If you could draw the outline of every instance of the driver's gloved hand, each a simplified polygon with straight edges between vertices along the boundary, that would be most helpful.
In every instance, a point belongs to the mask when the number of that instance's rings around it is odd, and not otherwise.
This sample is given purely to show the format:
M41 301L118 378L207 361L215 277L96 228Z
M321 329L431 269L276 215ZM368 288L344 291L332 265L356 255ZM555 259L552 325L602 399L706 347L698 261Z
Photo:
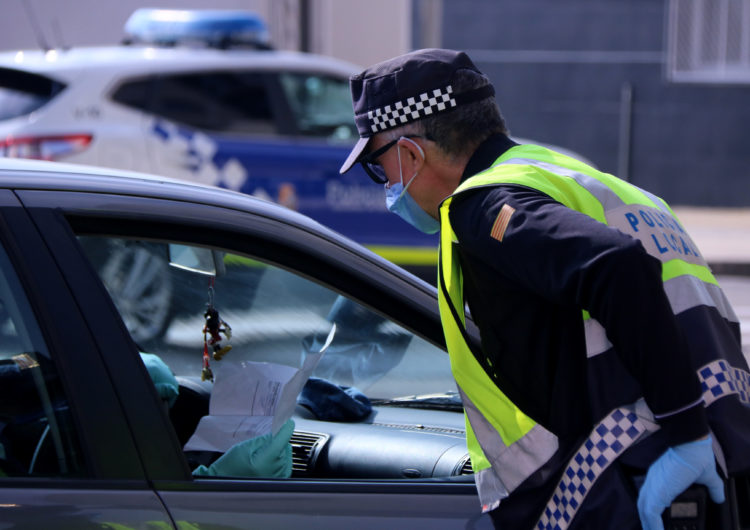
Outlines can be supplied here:
M671 504L673 500L693 483L701 484L707 486L712 500L717 503L722 503L725 499L723 483L716 470L711 437L671 447L649 466L644 484L640 490L637 505L641 522L644 530L664 530L661 514Z
M178 396L179 392L179 385L175 377L167 365L163 362L161 358L154 354L140 352L141 357L160 397L167 402L171 409Z
M284 424L276 435L268 434L240 442L231 447L228 451L208 467L201 465L193 471L193 476L208 476L285 478L290 477L292 472L292 450L289 442L295 425L291 419Z

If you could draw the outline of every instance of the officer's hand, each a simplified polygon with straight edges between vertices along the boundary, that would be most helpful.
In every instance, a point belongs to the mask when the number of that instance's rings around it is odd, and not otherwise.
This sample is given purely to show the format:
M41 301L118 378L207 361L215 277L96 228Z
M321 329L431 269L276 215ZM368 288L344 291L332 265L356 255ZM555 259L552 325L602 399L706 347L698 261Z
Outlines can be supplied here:
M179 385L175 377L167 365L156 355L148 353L140 352L140 355L155 386L160 397L168 402L170 409L178 397L179 389Z
M290 419L281 428L275 436L269 434L247 440L234 445L223 455L207 468L202 465L193 471L194 476L229 476L250 478L251 477L274 477L287 478L291 476L292 468L292 450L289 442L294 429L294 422Z
M725 502L723 483L716 470L711 438L710 436L704 439L671 447L649 467L645 481L639 493L637 505L641 522L644 530L664 530L661 514L671 504L673 500L693 483L698 483L707 486L712 500L717 503Z

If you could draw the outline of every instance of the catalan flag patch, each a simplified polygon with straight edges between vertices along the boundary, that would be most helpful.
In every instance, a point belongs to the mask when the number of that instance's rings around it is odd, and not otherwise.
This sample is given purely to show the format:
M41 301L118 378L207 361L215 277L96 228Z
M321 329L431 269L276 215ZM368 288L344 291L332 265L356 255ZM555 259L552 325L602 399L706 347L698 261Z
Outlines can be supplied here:
M490 236L498 241L502 241L511 217L515 211L515 209L507 204L504 204L493 224L491 231Z

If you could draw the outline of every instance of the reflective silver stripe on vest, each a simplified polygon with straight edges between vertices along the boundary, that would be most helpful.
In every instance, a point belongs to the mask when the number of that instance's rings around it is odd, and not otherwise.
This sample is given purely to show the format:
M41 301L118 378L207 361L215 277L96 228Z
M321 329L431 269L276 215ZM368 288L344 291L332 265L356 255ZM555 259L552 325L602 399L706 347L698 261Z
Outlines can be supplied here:
M721 288L716 285L706 283L694 276L685 275L676 277L664 282L664 288L675 315L698 306L707 306L716 308L720 315L725 319L732 322L739 322L738 318Z
M494 166L508 164L529 165L537 167L556 174L572 178L596 198L601 204L604 211L612 209L626 204L607 185L595 178L580 172L567 168L533 159L518 158L514 158L502 162Z
M474 474L474 479L483 513L486 513L498 507L503 499L509 495L504 485L498 476L493 467L489 467ZM486 493L491 491L491 494Z
M663 285L673 312L676 315L693 308L701 306L714 307L725 320L737 323L739 320L722 289L716 285L706 283L694 276L684 275L666 281ZM587 351L587 357L591 358L607 351L614 345L607 338L605 329L595 318L590 318L584 321L585 338Z
M732 367L726 360L716 360L706 365L698 370L698 375L702 385L704 402L706 406L723 397L736 394L743 403L750 404L750 373L738 368Z
M540 530L563 530L567 529L580 506L595 482L603 472L621 453L648 432L646 426L635 413L633 407L620 407L609 414L595 427L570 461L544 511L536 526Z
M641 188L636 188L639 190L646 196L662 211L667 214L671 217L673 217L673 214L668 206L664 200L650 192Z
M589 318L584 321L585 340L587 353L587 357L590 358L605 352L612 348L612 344L607 337L605 328L594 318Z
M737 317L723 292L715 285L706 283L694 276L685 275L669 280L663 284L675 314L703 305L717 308L722 317L733 322L739 322ZM595 178L573 170L533 159L521 158L513 158L496 165L511 164L531 165L559 175L570 177L587 190L601 203L606 215L610 211L625 204L609 187ZM587 356L592 357L608 350L612 346L607 338L605 329L595 319L588 319L585 324ZM645 190L635 187L654 203L655 207L673 219L672 214L662 199Z
M459 387L459 390L466 415L477 439L482 440L481 449L492 466L474 475L484 513L498 507L502 498L506 497L522 482L543 465L552 457L559 447L557 437L540 425L536 425L520 439L509 446L504 442L498 432L481 413Z

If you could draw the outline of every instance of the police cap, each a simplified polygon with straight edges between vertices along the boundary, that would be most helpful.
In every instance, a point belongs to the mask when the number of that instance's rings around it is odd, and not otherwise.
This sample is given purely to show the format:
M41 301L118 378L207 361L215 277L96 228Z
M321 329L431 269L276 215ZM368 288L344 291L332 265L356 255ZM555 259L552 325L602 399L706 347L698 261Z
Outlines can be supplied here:
M343 174L349 170L365 152L370 139L374 134L398 127L434 114L451 110L461 105L494 96L494 90L491 84L457 94L451 83L457 71L467 69L483 75L464 52L444 49L421 49L378 63L349 79L356 125L360 138L339 171Z

